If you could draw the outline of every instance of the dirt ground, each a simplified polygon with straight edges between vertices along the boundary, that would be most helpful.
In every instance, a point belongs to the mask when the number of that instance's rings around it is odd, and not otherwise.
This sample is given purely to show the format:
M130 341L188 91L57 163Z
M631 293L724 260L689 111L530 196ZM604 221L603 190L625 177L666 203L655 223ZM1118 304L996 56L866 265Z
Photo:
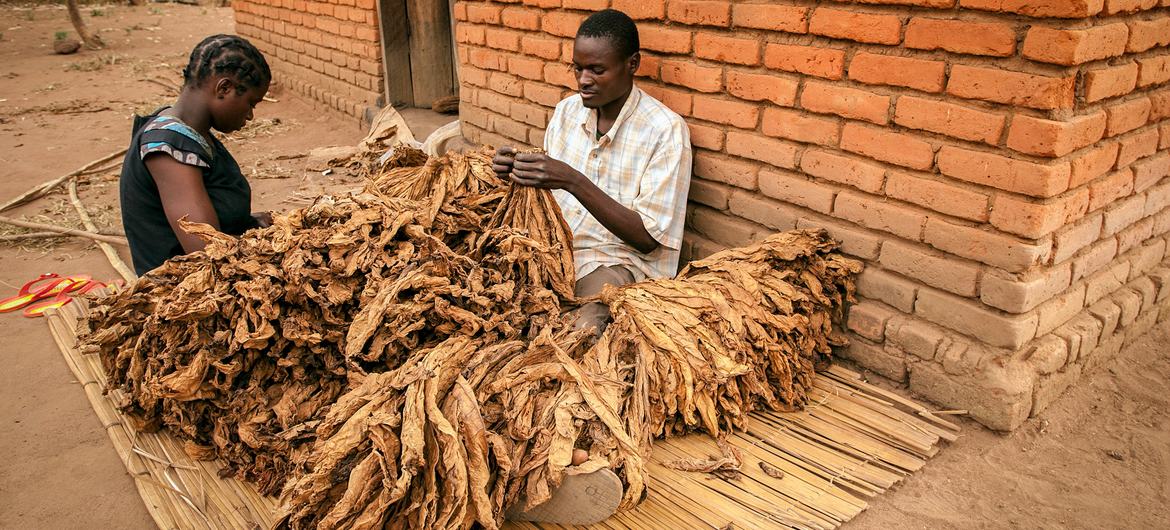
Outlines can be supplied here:
M1089 376L1039 418L1008 435L995 434L967 420L960 440L944 449L923 471L871 503L871 508L845 528L1170 528L1170 359L1164 347L1170 340L1170 326L1161 326L1121 354L1112 368ZM207 33L233 31L229 9L153 3L142 7L87 6L83 11L93 30L98 30L109 48L64 57L50 51L56 32L71 30L62 8L0 5L0 162L6 173L0 180L0 201L120 148L128 143L131 113L148 111L173 97L166 87L146 80L155 77L174 84L192 46ZM152 522L81 389L65 366L42 321L0 314L0 484L0 528L152 528ZM254 125L226 142L254 184L256 209L285 209L326 189L356 185L340 175L321 176L302 155L314 147L353 144L364 135L356 121L333 114L276 87L270 95L280 101L260 105ZM0 292L9 293L41 272L88 273L102 280L117 276L96 247L76 240L43 240L24 244L0 242ZM80 188L80 195L100 228L116 232L121 230L116 198L116 173L91 176ZM60 192L4 215L80 227L79 220ZM420 138L444 119L418 112L406 115ZM16 230L0 224L0 236Z

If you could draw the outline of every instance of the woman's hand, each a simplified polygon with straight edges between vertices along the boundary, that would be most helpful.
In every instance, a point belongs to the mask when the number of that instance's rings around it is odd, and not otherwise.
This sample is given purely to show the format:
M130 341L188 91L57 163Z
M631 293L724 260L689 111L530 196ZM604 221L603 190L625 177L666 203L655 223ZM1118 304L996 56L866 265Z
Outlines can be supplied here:
M551 189L563 189L574 193L584 176L579 172L564 162L550 157L544 153L520 153L515 155L515 159L511 175L512 182L523 185Z
M252 213L252 217L256 220L257 223L260 228L267 228L273 224L273 218L271 212L266 211L264 212L258 212Z

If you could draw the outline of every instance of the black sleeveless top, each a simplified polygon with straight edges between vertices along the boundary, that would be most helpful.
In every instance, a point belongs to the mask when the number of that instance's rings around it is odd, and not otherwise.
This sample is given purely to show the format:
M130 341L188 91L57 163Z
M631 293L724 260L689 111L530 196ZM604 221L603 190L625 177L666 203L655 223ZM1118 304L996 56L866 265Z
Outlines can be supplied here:
M237 163L224 146L213 136L210 143L200 134L175 117L157 115L160 110L149 116L135 118L131 144L124 158L119 185L122 218L136 273L141 275L157 267L169 258L184 254L181 244L167 220L156 183L142 159L155 152L172 157L181 163L202 169L205 187L224 233L238 235L259 225L251 214L251 190Z

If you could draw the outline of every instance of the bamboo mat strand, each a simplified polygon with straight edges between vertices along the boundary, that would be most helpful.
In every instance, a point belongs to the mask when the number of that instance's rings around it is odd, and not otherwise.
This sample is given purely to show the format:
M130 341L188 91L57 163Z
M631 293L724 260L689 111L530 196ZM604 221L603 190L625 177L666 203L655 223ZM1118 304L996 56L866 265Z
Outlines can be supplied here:
M789 528L828 530L847 522L867 508L867 499L879 495L924 466L938 451L941 443L957 439L958 427L919 403L864 382L860 375L838 365L818 374L807 409L791 413L756 412L747 430L730 436L726 441L744 457L738 477L727 479L708 474L677 471L662 464L672 460L714 457L721 454L714 439L700 434L657 440L648 468L650 494L638 508L620 513L591 529L721 528ZM277 500L260 495L248 482L218 478L219 463L194 461L184 452L180 441L166 433L138 433L116 407L121 394L114 389L104 394L105 378L97 355L84 355L77 349L77 325L87 309L84 300L45 314L50 331L132 478L149 512L160 529L258 529L271 527ZM569 527L537 523L508 523L507 528L549 530ZM761 463L784 474L778 478L764 472Z

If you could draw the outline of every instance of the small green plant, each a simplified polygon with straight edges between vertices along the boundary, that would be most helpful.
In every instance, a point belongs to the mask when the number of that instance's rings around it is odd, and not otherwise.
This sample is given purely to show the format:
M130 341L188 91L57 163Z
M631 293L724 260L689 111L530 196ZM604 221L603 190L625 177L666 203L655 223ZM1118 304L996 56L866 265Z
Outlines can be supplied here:
M94 17L98 17L105 16L105 12L101 9L97 8L95 8L91 10L90 14Z
M35 20L35 14L34 10L30 7L24 14L24 18L29 21L31 21Z
M57 31L54 35L55 40L59 41L62 40L66 39L68 36L68 32L64 31Z
M162 9L161 9L157 7L152 7L149 9L149 13L153 15L162 15L163 13Z

